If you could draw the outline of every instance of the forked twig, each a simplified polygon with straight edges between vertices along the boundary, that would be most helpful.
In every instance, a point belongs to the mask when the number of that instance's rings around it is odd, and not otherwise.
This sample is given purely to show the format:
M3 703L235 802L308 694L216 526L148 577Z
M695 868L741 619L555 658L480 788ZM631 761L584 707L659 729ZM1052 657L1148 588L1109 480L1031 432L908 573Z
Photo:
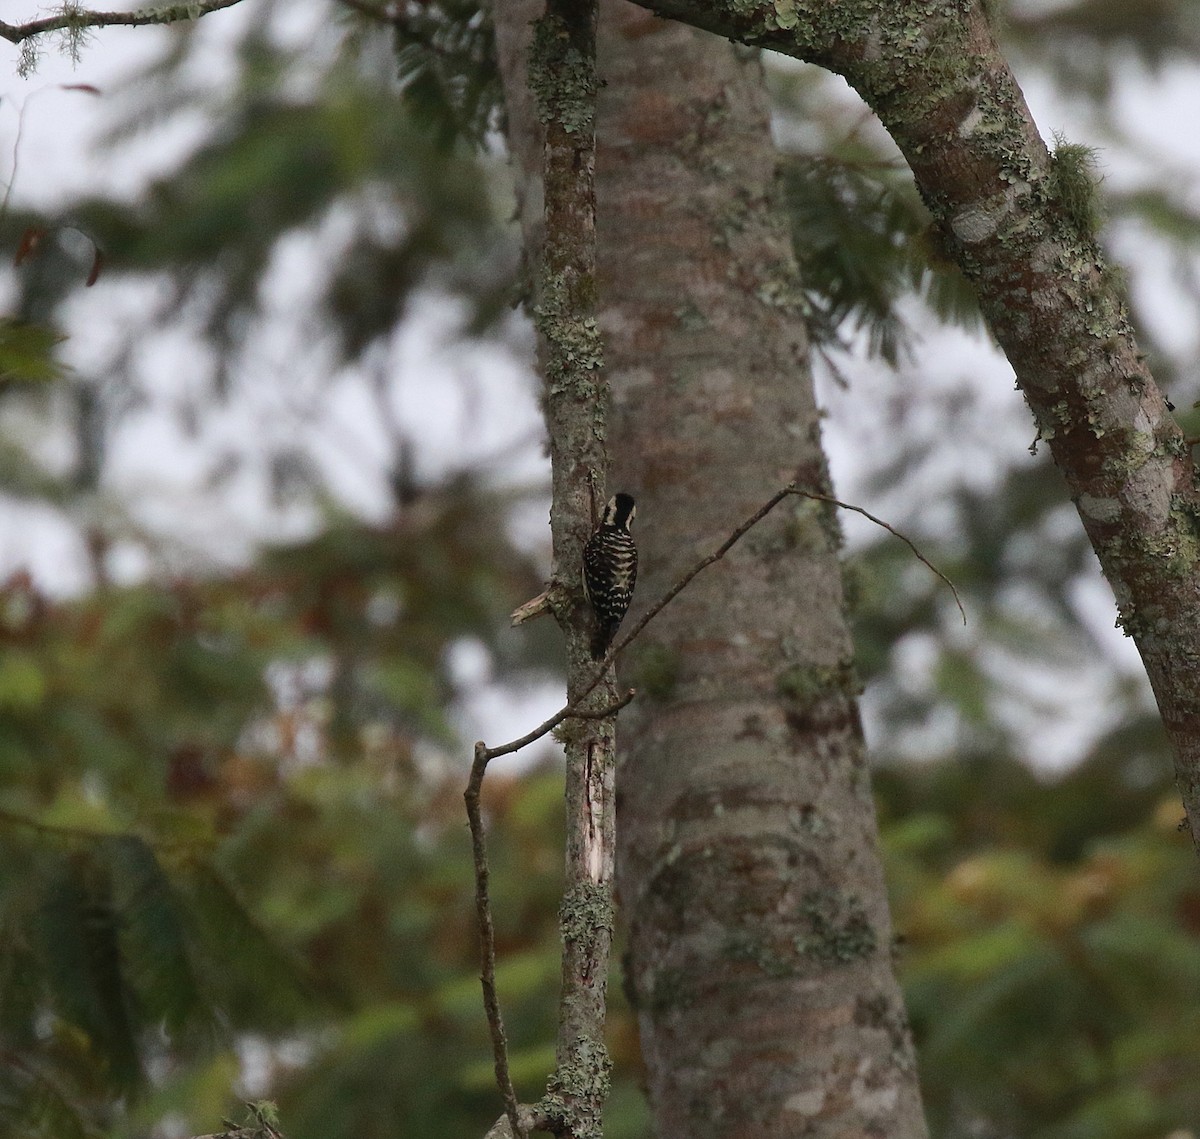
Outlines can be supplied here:
M554 719L555 723L548 727L541 725L525 736L496 748L488 748L482 741L476 742L470 777L464 796L471 833L476 889L476 906L480 930L481 952L481 981L485 1011L493 1046L495 1076L505 1104L506 1115L514 1136L519 1138L525 1134L521 1112L526 1110L518 1104L508 1068L506 1035L495 982L495 934L490 902L489 881L490 875L481 807L481 788L487 765L493 758L512 753L542 737L567 716L559 714ZM602 709L568 712L571 716L581 719L599 719L614 715L634 698L635 690L630 689L615 703Z

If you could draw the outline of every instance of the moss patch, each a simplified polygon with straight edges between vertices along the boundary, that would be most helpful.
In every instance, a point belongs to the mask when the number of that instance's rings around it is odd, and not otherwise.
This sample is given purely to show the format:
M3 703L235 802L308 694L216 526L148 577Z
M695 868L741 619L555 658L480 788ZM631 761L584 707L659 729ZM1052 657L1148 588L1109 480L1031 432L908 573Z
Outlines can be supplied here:
M1079 232L1087 238L1094 237L1101 221L1101 213L1095 148L1082 144L1068 142L1056 131L1047 188L1066 216Z

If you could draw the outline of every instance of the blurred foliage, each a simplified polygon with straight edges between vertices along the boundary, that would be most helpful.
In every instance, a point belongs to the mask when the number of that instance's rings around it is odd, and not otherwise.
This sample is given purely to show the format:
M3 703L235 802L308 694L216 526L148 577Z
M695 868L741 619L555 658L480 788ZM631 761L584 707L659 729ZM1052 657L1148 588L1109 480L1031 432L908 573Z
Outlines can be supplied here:
M22 574L0 589L0 985L0 1133L149 1135L167 1114L204 1132L236 1102L237 1051L258 1040L268 1071L257 1075L284 1104L289 1136L392 1135L398 1116L419 1133L474 1134L494 1104L477 983L477 943L460 791L467 758L446 717L460 694L449 656L463 637L491 647L508 676L533 675L542 664L496 645L508 610L539 587L537 569L495 536L498 497L460 481L426 492L388 528L336 523L308 542L267 550L255 565L229 578L100 589L75 602L53 604ZM560 781L551 769L517 784L494 778L486 806L497 827L492 869L515 1066L531 1096L541 1080L555 1013L561 832Z
M994 16L1005 39L1052 72L1056 80L1096 100L1107 100L1113 93L1118 69L1132 59L1142 66L1159 71L1171 63L1194 59L1200 52L1200 4L1195 0L1144 0L1136 5L1117 0L1081 0L1068 4L1047 3L1017 4L1002 0L993 0Z
M0 321L0 392L9 385L44 382L60 378L62 370L54 354L54 350L63 337L40 325L25 323L4 317Z
M418 521L376 532L334 529L310 543L270 551L261 564L230 580L106 590L70 604L52 604L19 576L0 592L0 763L0 923L0 1127L10 1134L148 1136L168 1117L199 1132L235 1110L239 1074L279 1103L289 1136L375 1135L478 1135L497 1109L479 997L469 855L460 807L466 748L455 765L445 714L454 692L444 653L463 634L490 640L534 575L517 560L490 566L462 487ZM1186 1126L1200 1108L1191 1075L1200 1023L1196 1010L1200 892L1159 736L1144 722L1110 732L1071 773L1044 781L997 743L922 766L890 763L875 773L901 957L935 1134L1140 1139ZM551 1064L558 967L557 905L561 883L561 778L553 762L516 778L495 774L486 788L503 997L519 1091L533 1098ZM614 975L612 1027L617 1074L608 1135L645 1136L634 1025Z
M455 734L456 648L482 648L498 683L517 686L555 667L552 631L503 636L507 612L541 588L539 569L509 542L507 521L524 496L498 493L480 476L416 477L412 442L391 431L392 513L371 525L337 510L292 443L263 461L316 502L321 525L308 539L264 549L241 571L113 585L102 571L108 541L129 533L95 508L117 419L145 401L140 353L155 332L187 328L212 371L201 418L255 368L254 337L287 324L298 365L373 369L422 294L455 297L463 335L494 328L511 295L514 257L492 134L499 124L488 18L473 0L397 5L263 2L236 36L219 84L194 63L208 23L181 26L115 103L114 156L180 121L204 122L195 143L134 200L97 194L50 211L8 211L2 232L15 249L29 232L51 235L23 255L0 336L0 492L77 518L96 559L96 589L72 601L52 601L21 573L0 587L0 1135L141 1139L210 1131L247 1096L276 1099L288 1137L478 1136L499 1113L479 995L469 859L461 800L469 748ZM860 663L876 726L877 786L905 982L936 1139L1160 1139L1200 1120L1193 1069L1200 1042L1200 902L1163 736L1141 680L1111 666L1076 594L1094 575L1091 553L1050 466L1001 464L990 485L925 477L949 439L984 454L990 427L966 382L923 430L917 385L895 384L888 447L865 457L870 492L906 494L904 526L963 592L973 624L962 633L949 598L898 543L878 542L852 559ZM784 184L815 342L827 354L859 349L902 368L927 317L973 326L971 292L930 241L925 211L893 154L799 74L775 81L781 123L800 120L819 145L794 147ZM486 788L503 1002L519 1095L535 1098L553 1062L562 830L560 777L549 758L519 777L494 772ZM1108 97L1129 58L1153 70L1200 52L1196 0L1004 5L988 4L1014 58L1082 97L1114 145L1129 146ZM1182 285L1178 301L1200 308L1200 224L1188 181L1159 169L1142 184L1102 187L1110 234L1124 225L1161 243ZM63 374L55 352L100 247L104 268L95 294L134 288L144 316L78 374ZM610 1139L647 1136L634 1021L612 976ZM1082 756L1066 774L1038 777L1040 732L1075 718ZM312 295L272 308L272 283L295 248L306 249ZM26 412L35 404L75 445L66 467L45 461ZM1179 405L1199 397L1192 362L1148 339L1158 374L1177 377ZM279 29L311 7L305 35Z
M495 57L495 44L489 8L475 0L442 0L438 3L400 6L393 17L398 79L408 104L420 121L432 124L444 142L453 142L463 139L478 147L484 143L488 132L496 129L501 99L500 79Z
M512 208L504 162L484 144L499 115L490 26L474 4L414 5L403 19L373 19L332 0L307 4L310 34L297 41L291 5L265 0L226 52L229 74L216 84L193 64L193 53L215 49L202 41L206 20L169 29L162 54L104 99L113 124L106 141L110 163L141 162L146 146L160 140L176 153L181 135L195 141L135 198L98 192L47 211L6 206L0 227L18 251L13 314L0 330L0 386L47 377L72 304L100 271L98 294L137 297L138 320L104 329L105 350L90 362L89 386L111 389L100 421L102 436L111 438L124 416L145 406L159 376L145 358L156 336L190 336L197 347L191 363L205 372L211 397L224 398L261 371L262 335L289 336L301 371L317 360L331 380L348 370L377 370L416 298L436 294L461 302L460 326L471 335L497 331L511 306L517 251L512 231L502 224ZM176 407L182 429L194 434L199 413L194 397ZM303 274L294 273L298 251L306 249ZM290 462L297 456L281 451L266 462ZM281 312L280 289L290 293Z
M808 308L806 316L812 342L818 346L846 347L847 337L860 329L867 334L867 351L893 365L912 353L912 331L896 306L900 300L915 294L925 300L940 319L973 328L981 325L974 291L951 262L938 254L931 240L930 218L907 171L870 157L846 154L792 157L783 167L784 196Z
M1164 779L1155 787L1134 786L1128 800L1119 793L1128 786L1122 764L1097 753L1065 779L1043 783L1013 761L985 757L968 764L944 762L923 771L884 769L877 777L903 980L921 1058L923 1090L935 1136L1022 1136L1031 1139L1140 1139L1187 1132L1200 1116L1200 1099L1189 1073L1200 1042L1198 891L1191 845L1178 829L1183 807Z
M351 60L330 67L310 95L299 100L287 90L288 59L252 43L244 46L245 87L215 109L217 128L176 170L149 186L137 205L102 198L71 203L74 223L104 248L112 276L169 271L175 286L155 315L164 324L188 316L224 352L239 345L262 312L261 282L288 236L317 231L334 216L343 230L341 254L329 260L313 315L318 327L338 335L345 360L357 359L375 342L391 334L415 290L434 284L470 293L482 312L493 316L508 293L507 262L484 172L473 155L448 147L410 115L385 78L374 77Z

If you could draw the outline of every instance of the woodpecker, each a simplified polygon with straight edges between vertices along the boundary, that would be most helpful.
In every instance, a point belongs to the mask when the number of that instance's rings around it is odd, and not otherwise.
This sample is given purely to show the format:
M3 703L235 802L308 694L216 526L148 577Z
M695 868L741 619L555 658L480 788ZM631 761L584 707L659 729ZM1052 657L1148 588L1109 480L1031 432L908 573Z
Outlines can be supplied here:
M595 630L591 643L591 655L594 660L600 660L605 655L630 604L636 581L637 551L630 532L636 512L635 500L628 494L618 493L609 500L600 524L585 544L583 552L583 580L584 590L595 614Z

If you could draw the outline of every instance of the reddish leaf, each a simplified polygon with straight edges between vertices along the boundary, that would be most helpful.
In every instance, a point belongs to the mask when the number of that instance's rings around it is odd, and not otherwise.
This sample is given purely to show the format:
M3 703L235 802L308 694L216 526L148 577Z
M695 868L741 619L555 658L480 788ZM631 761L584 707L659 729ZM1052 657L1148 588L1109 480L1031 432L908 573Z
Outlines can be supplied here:
M42 240L48 232L44 227L31 226L26 228L22 235L14 257L14 267L19 267L31 256L36 252Z
M99 246L94 246L94 255L91 267L85 282L85 287L90 287L95 284L100 275L104 265L104 254L102 250Z

